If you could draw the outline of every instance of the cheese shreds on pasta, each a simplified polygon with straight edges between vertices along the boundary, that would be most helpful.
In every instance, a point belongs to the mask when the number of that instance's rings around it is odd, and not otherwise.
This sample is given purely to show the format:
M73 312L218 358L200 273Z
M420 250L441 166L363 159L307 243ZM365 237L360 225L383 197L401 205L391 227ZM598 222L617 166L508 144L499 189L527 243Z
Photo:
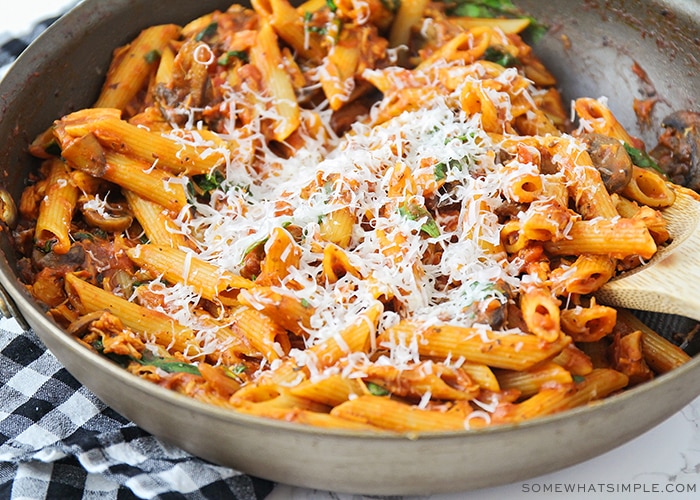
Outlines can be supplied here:
M568 117L555 81L522 38L493 24L464 29L447 4L429 2L423 13L382 2L331 2L297 7L278 2L212 12L188 24L168 28L150 58L142 89L128 90L116 79L131 63L131 44L117 50L99 101L115 103L113 108L88 108L58 119L29 151L44 160L34 182L23 193L15 236L21 259L21 277L54 318L85 345L122 364L130 373L203 401L232 410L312 425L395 431L476 429L560 411L619 391L656 375L633 350L644 348L625 338L631 327L617 320L617 310L597 303L592 293L618 272L633 268L652 256L670 238L658 208L673 203L674 188L655 173L640 173L620 155L616 166L636 175L655 175L667 201L646 207L626 186L610 188L594 145L638 144L608 112L606 99L577 101ZM613 353L603 364L586 353L595 349ZM408 30L391 30L397 17L412 27Z

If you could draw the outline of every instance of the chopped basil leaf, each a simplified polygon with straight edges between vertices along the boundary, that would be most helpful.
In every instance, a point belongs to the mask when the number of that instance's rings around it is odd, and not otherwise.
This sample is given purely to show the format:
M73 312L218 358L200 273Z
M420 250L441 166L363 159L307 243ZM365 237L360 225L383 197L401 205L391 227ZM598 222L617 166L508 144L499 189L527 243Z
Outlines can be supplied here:
M528 35L532 41L532 43L535 43L543 38L547 32L549 28L545 25L538 21L534 18L530 16L526 16L530 22L524 33Z
M308 26L307 24L306 28L307 32L311 33L315 33L321 35L325 35L327 32L327 28L324 26Z
M39 246L37 244L37 248L43 253L47 254L51 252L54 245L58 243L59 242L55 239L51 239L46 241L43 245Z
M422 231L429 235L431 237L436 238L440 236L440 230L436 222L431 217L427 222L421 226Z
M219 57L217 64L221 66L225 66L230 63L232 58L238 59L244 63L248 63L248 55L245 51L241 51L235 50L237 51L228 51Z
M224 367L223 371L226 376L240 382L242 380L240 376L245 373L246 369L245 365L241 364L239 364L229 367Z
M376 384L372 382L367 382L366 384L367 388L370 393L371 394L377 396L385 396L390 395L390 392L386 389L377 384Z
M135 359L133 360L144 366L154 366L169 373L187 373L195 375L201 375L201 374L196 366L191 364L182 362L172 359L162 358L144 354L141 359Z
M88 232L83 231L79 231L72 234L72 237L75 241L94 240L94 235Z
M268 241L269 237L265 237L253 243L248 247L244 250L243 256L245 257L252 252L257 248L264 244Z
M426 222L421 226L421 230L431 237L436 238L440 236L440 230L437 224L425 207L418 205L409 205L408 207L404 206L399 207L399 214L408 219L417 221L427 217Z
M161 55L161 54L158 50L154 49L154 50L149 51L144 57L147 63L151 64L152 63L156 62L160 59Z
M215 22L213 22L196 35L195 40L197 41L201 41L205 39L209 38L215 34L216 34L219 25Z
M661 169L654 159L646 152L642 150L636 148L627 143L624 143L624 147L626 151L630 157L632 163L639 167L649 169L649 168L657 171L665 176L665 172Z
M496 47L491 46L486 49L484 55L484 59L495 63L507 68L510 67L517 66L519 63L518 59L510 54Z
M213 172L208 174L196 176L193 179L197 186L201 189L203 193L208 193L216 189L220 188L225 180L225 176L218 170L214 170Z
M191 204L194 204L199 197L207 197L214 190L222 188L225 181L226 180L224 174L215 169L212 173L192 176L186 187L188 199Z
M457 0L456 5L450 12L451 15L461 16L483 18L492 18L500 16L518 16L522 14L513 3L509 0Z
M124 367L128 366L130 362L135 362L143 366L153 366L169 373L187 373L195 375L201 375L197 367L194 365L178 361L172 358L163 358L155 356L149 353L144 353L140 359L130 356L104 353L104 345L101 338L92 343L92 347L98 352L111 360Z
M452 15L459 16L481 18L495 18L499 17L514 18L527 18L530 22L524 33L526 34L535 42L541 39L547 31L548 27L527 14L519 8L514 5L510 0L457 0L455 6L447 12ZM447 3L452 3L451 1L443 0Z
M245 372L245 365L241 364L239 364L229 368L230 371L235 375L239 375Z
M441 162L437 164L436 164L434 168L434 172L435 180L438 181L444 180L447 176L447 166L445 163Z
M104 347L103 343L101 339L97 339L91 344L95 351L107 358L116 363L123 368L127 368L130 363L134 360L132 357L124 355L120 355L108 353L104 353Z

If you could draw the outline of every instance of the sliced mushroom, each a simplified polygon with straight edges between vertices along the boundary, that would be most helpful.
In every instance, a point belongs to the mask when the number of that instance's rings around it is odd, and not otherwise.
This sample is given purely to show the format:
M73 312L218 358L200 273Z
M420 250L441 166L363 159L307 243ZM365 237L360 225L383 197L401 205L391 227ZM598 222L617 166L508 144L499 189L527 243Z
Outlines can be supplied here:
M95 177L100 178L104 176L107 165L104 148L94 134L90 132L83 136L74 140L62 150L62 155L70 164L87 173Z
M82 338L84 336L88 333L90 325L95 321L101 318L106 312L101 310L85 314L74 321L68 326L67 330L70 335Z
M594 133L587 133L581 137L586 146L593 163L600 173L603 181L609 193L616 193L625 188L632 178L633 163L622 143L615 139L605 135Z
M4 222L9 228L14 228L18 219L18 212L17 207L11 195L5 188L0 186L0 221Z
M109 233L119 233L129 228L133 222L133 217L127 208L118 203L92 203L88 202L83 204L82 208L82 212L86 222L91 225Z
M52 252L45 253L36 248L33 249L33 254L32 259L35 264L37 269L41 270L46 268L53 269L60 269L64 272L73 271L84 266L85 262L85 250L80 244L73 244L67 252L63 254Z
M664 131L659 138L659 143L650 153L672 181L700 192L700 113L689 111L679 111L673 113L665 118L662 123Z

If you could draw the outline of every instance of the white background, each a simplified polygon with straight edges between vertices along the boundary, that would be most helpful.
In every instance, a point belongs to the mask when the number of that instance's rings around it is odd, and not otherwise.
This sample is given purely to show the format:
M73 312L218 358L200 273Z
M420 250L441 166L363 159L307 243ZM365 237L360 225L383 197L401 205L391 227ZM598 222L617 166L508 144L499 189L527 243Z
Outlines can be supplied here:
M63 12L70 6L76 4L76 0L20 0L19 2L15 0L3 0L2 14L0 16L0 34L20 35L26 33L35 21L55 16ZM12 7L7 6L12 1Z

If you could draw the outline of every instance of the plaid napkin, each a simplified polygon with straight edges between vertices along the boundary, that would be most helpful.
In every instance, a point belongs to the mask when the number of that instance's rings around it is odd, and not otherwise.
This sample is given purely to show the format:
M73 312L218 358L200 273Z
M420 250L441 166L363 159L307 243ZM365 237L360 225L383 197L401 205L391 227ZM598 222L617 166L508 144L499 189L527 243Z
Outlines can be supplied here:
M209 463L152 436L108 407L70 375L33 332L24 332L12 319L0 322L0 498L27 499L130 499L134 498L179 499L226 499L253 500L263 498L272 490L272 483L245 475L237 471ZM55 17L39 22L27 35L15 38L0 37L0 78L29 43L55 21Z
M6 37L0 38L0 68L2 68L2 74L4 74L6 67L10 65L25 48L49 26L59 18L53 17L48 19L43 20L35 25L29 32L22 36L9 38Z
M34 333L7 328L0 330L0 498L120 499L141 498L176 499L228 499L251 500L262 498L272 489L272 484L224 467L217 466L189 454L152 436L108 407L70 375L52 354L48 352Z

